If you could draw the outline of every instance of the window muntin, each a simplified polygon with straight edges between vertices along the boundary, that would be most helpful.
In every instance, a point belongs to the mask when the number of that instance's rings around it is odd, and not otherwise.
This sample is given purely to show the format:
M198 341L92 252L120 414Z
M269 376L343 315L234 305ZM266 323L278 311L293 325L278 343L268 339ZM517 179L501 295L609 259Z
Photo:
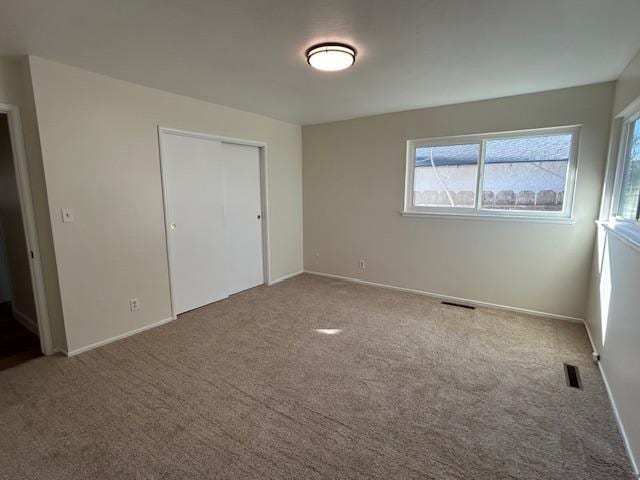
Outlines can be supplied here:
M618 200L617 217L624 220L638 221L640 210L640 122L637 118L625 128L626 134L626 145L624 150L622 178L618 191Z
M578 127L562 127L538 130L422 140L408 142L407 187L405 206L405 213L463 214L485 216L552 217L570 218L571 214L577 154Z

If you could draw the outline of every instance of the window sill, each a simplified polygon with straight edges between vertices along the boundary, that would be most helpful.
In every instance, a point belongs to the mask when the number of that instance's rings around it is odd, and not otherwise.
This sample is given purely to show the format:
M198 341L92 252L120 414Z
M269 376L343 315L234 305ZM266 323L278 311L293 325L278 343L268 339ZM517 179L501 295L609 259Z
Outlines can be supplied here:
M399 213L405 217L417 217L430 218L445 219L493 221L519 222L534 223L565 224L575 224L575 218L559 217L525 216L521 215L503 215L481 214L463 214L415 212L409 211L403 211Z
M628 245L638 251L640 251L640 229L638 226L624 222L617 222L614 220L608 222L599 220L595 223L607 232L615 236Z

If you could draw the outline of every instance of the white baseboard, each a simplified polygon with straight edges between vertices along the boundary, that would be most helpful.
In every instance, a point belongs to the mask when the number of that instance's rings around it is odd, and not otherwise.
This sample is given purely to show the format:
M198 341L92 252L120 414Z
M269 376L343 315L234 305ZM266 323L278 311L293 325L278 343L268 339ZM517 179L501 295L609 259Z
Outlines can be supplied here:
M105 345L125 338L133 335L168 323L176 319L176 317L171 317L164 319L142 327L130 331L104 340L95 343L90 345L73 350L65 351L61 349L56 349L61 353L63 353L69 357L71 357L79 354Z
M14 308L13 309L13 315L16 320L22 325L34 334L39 336L39 330L37 322L20 311Z
M639 463L635 458L631 449L625 429L620 417L616 404L613 393L608 382L604 369L601 362L597 362L598 367L609 399L611 404L614 415L625 446L626 451L632 465L634 475L640 479L640 474ZM585 322L585 327L594 352L599 352L595 344L587 322Z
M594 340L591 334L587 321L584 322L588 338L590 343L592 347L592 351L596 353L599 353L599 351L595 344Z
M297 276L305 272L303 271L305 270L301 270L290 274L286 275L273 280L270 280L268 284L270 286L274 285L281 282L293 277Z
M474 306L491 308L516 312L536 316L563 320L578 323L584 323L584 319L569 316L539 311L516 307L486 302L425 291L412 289L386 284L371 282L355 278L313 271L306 270L303 272L307 273L345 281L355 283L383 288L427 296L449 301L468 304Z

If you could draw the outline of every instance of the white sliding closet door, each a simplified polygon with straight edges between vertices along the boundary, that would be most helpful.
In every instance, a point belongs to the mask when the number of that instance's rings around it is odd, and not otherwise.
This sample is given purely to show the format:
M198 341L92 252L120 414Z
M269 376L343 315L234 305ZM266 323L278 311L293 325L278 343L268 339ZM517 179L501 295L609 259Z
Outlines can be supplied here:
M258 147L225 143L204 137L161 131L162 169L173 307L175 315L194 309L264 283L260 167L260 151Z
M260 156L258 147L226 143L222 143L225 173L225 224L227 277L228 293L233 294L259 285L264 284L261 209Z
M226 269L226 248L224 198L224 162L221 142L202 138L162 133L162 151L163 179L166 198L166 215L174 313L179 314L219 300L228 296Z

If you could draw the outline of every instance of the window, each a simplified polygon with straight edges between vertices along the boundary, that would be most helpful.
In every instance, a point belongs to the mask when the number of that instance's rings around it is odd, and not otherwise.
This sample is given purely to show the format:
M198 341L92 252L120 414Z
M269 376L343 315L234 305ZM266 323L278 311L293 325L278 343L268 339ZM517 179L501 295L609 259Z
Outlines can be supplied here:
M614 204L614 215L618 220L634 222L638 222L640 215L640 120L637 118L633 120L625 122L623 127L620 169L618 185L615 187L616 197Z
M405 214L443 214L497 217L553 218L560 219L570 218L571 214L577 154L578 127L564 127L539 130L408 141L407 173L405 197ZM640 176L640 162L636 162L636 176ZM637 208L638 192L636 187L635 196Z
M461 145L427 146L417 147L415 151L416 158L414 173L414 205L419 206L444 206L456 208L467 207L475 207L477 176L480 154L480 144L463 144Z

